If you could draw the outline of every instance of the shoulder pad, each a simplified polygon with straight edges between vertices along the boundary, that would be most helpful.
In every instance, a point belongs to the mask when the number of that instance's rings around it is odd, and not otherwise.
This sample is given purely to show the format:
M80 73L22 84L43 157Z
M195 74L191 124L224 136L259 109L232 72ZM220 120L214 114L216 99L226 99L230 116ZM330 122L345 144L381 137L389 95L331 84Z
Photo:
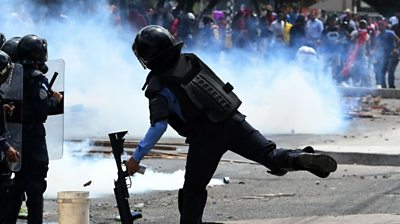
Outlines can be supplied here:
M145 92L145 96L148 98L152 98L156 95L161 91L163 87L162 83L158 77L156 76L152 76L149 81Z
M43 76L43 74L40 70L34 69L33 69L31 73L31 77L38 77Z
M185 54L185 58L189 59L192 63L199 63L197 62L201 61L195 54L191 53L185 53L184 56Z
M170 70L169 71L164 73L159 76L161 80L167 83L186 83L192 79L201 69L200 63L201 63L200 59L196 56L194 54L187 53L183 54L182 54L176 65Z

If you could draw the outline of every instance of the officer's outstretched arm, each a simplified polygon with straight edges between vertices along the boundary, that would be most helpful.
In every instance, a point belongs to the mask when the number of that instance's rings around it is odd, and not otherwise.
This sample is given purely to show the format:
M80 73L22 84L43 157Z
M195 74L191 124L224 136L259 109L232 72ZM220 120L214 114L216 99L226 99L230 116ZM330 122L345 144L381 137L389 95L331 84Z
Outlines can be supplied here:
M139 168L139 164L143 157L149 153L149 152L159 140L165 132L167 129L168 123L167 119L163 119L165 120L160 120L156 122L152 125L149 128L145 136L139 143L134 153L127 163L127 170L130 175L134 174Z

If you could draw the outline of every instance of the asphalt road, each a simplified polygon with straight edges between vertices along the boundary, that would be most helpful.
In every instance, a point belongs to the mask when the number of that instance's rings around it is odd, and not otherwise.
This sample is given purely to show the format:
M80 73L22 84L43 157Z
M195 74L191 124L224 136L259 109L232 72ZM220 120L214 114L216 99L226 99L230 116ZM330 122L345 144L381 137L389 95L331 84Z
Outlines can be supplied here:
M213 178L221 180L225 177L229 177L230 183L222 185L208 186L208 198L203 221L222 223L264 223L268 224L303 223L357 224L400 223L400 215L396 215L400 209L399 199L400 195L400 166L367 165L369 161L364 161L365 165L339 163L338 170L325 179L321 179L305 171L292 172L282 177L278 177L268 174L266 168L246 160L232 153L227 153L216 172ZM146 224L165 223L178 223L179 217L177 206L177 190L156 191L140 194L131 194L129 201L132 208L138 207L142 210L143 218L134 223ZM110 188L110 194L95 198L91 198L90 217L90 223L119 223L116 218L118 211L115 205L115 200ZM284 142L286 146L301 145L307 143L329 143L333 141L342 145L350 139L339 136L329 136L299 135L281 136L272 136L275 141ZM170 173L183 168L185 161L181 159L146 159L145 163L152 169L158 172ZM57 223L57 202L53 199L45 199L45 219L47 223ZM352 155L347 157L348 162L360 158L351 154L337 153L341 156ZM364 138L354 133L353 141L361 143ZM378 141L373 138L371 133L371 140ZM384 154L378 154L377 159ZM132 186L135 188L135 178ZM371 163L375 163L372 157ZM365 155L365 153L355 155Z
M339 165L338 170L325 179L320 179L306 172L293 172L281 177L277 177L267 174L265 168L259 165L230 163L221 163L214 178L230 177L230 183L225 185L209 186L208 191L208 199L203 218L205 222L233 223L342 223L356 224L375 223L400 223L400 215L396 215L400 209L399 199L400 195L400 167L386 166ZM177 190L131 195L130 202L133 207L143 202L142 209L143 218L134 223L144 224L169 223L178 223L179 217L177 206ZM98 198L91 199L90 216L91 223L119 223L115 218L118 213L113 195ZM183 161L166 160L161 162L158 160L148 160L146 164L155 166L166 171L183 165ZM46 222L57 222L56 202L52 200L45 200Z

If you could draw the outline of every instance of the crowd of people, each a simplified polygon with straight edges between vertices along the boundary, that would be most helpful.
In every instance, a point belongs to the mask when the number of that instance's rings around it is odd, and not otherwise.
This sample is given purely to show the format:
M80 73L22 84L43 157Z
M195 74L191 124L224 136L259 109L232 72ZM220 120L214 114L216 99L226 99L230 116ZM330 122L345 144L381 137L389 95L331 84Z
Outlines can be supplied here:
M184 49L206 51L212 54L231 49L241 49L266 61L273 59L291 60L295 59L299 49L304 46L310 47L315 51L315 55L323 65L322 74L330 77L339 84L347 86L373 87L380 88L395 88L395 71L399 61L400 31L399 14L385 17L358 13L354 13L349 9L342 12L331 12L308 8L303 8L291 5L282 5L275 9L269 4L261 4L257 6L242 4L230 13L227 8L215 8L207 11L186 9L178 11L172 1L165 1L165 5L152 7L139 1L134 2L122 8L118 5L109 3L106 5L112 24L118 30L125 32L129 29L134 33L147 25L158 25L167 29L175 38L184 42ZM69 18L73 13L71 7L64 7L51 4L42 14L32 13L40 18L31 18L32 21L46 21L49 17L54 18L62 22L68 22ZM29 20L27 9L11 12L16 21ZM84 13L94 13L100 9L89 3L84 9Z
M288 61L295 58L299 48L305 46L313 48L317 57L323 64L323 72L331 77L339 84L363 87L390 88L395 88L395 71L399 61L400 31L398 14L386 18L382 16L370 16L366 14L356 14L349 10L342 12L327 12L323 10L309 9L285 6L275 9L270 5L261 5L258 14L245 4L240 5L240 9L235 11L230 22L226 10L216 10L200 16L193 12L179 13L174 16L172 6L168 3L160 9L144 8L133 4L127 11L127 22L134 30L138 30L148 25L159 25L168 29L174 37L183 41L187 49L201 49L213 52L236 48L253 51L267 60L271 58L283 58ZM116 24L121 24L119 14L115 18ZM112 5L114 13L118 7Z

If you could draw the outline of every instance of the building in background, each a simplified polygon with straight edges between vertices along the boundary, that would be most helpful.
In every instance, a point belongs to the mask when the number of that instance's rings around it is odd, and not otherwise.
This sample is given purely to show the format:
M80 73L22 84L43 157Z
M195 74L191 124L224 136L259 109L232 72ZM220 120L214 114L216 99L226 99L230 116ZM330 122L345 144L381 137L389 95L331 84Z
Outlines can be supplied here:
M377 13L374 8L364 1L360 0L321 0L309 7L311 8L324 9L322 10L333 12L342 12L349 9L354 13L369 14L377 14Z

